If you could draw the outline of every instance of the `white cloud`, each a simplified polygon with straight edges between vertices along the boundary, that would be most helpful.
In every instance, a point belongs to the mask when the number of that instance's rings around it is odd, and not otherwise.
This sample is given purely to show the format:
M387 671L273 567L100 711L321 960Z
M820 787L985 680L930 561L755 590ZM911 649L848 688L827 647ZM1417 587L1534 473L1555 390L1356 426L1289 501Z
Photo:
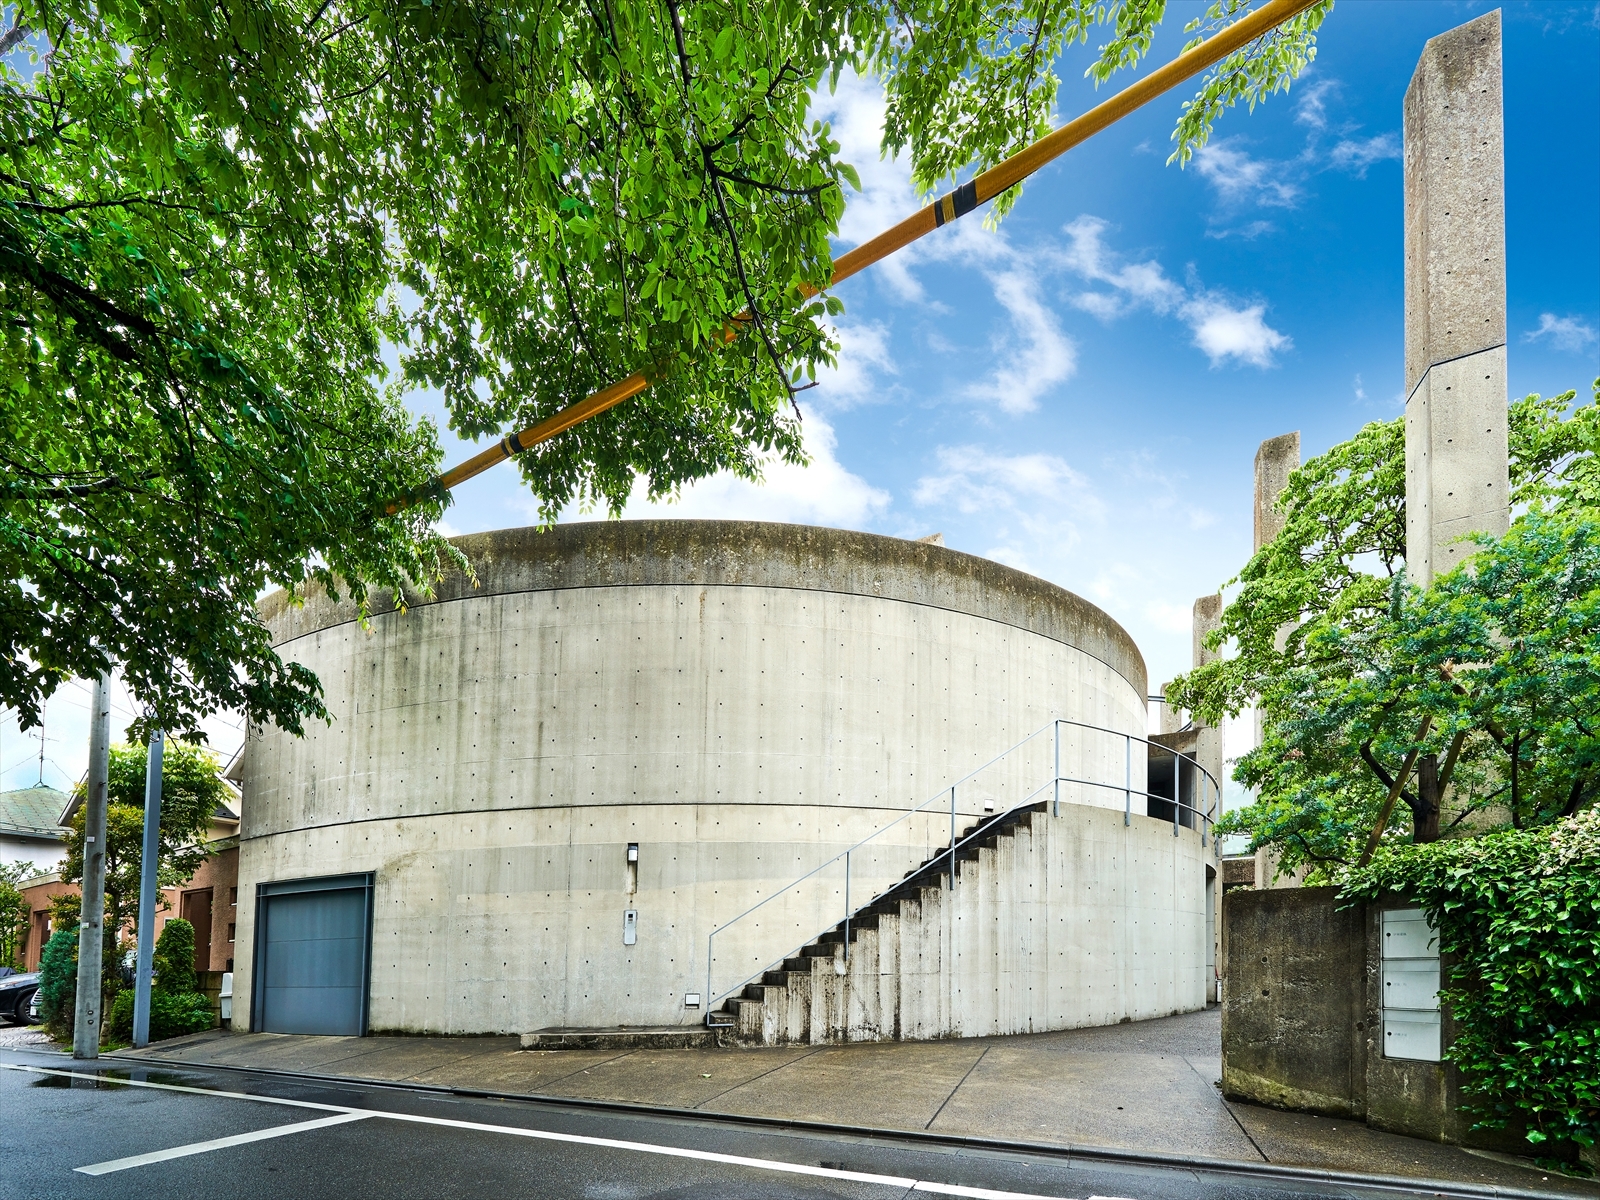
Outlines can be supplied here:
M1222 240L1232 237L1237 237L1247 241L1252 241L1259 236L1276 231L1274 223L1264 220L1257 220L1232 229L1209 229L1204 233L1208 239Z
M1582 352L1588 344L1597 340L1597 334L1594 328L1579 318L1571 316L1558 318L1552 313L1541 313L1539 328L1524 333L1522 340L1527 343L1547 338L1550 345L1559 350L1574 352Z
M1215 187L1224 201L1232 203L1254 202L1268 207L1294 207L1301 191L1278 163L1253 157L1241 147L1240 139L1213 140L1197 151L1194 162L1201 175Z
M909 163L881 155L882 131L887 102L879 82L848 72L841 75L831 95L824 86L814 95L813 112L817 118L829 123L834 140L840 144L840 158L855 168L863 186L861 192L848 192L839 231L840 241L851 245L860 244L922 207L911 183Z
M811 461L807 467L776 461L767 464L759 484L723 472L684 487L676 500L648 501L643 481L639 481L622 514L624 518L735 519L773 521L861 529L888 508L892 496L846 469L836 457L837 437L832 426L814 410L806 414L803 426L804 445ZM562 520L589 519L574 506L560 516Z
M1018 414L1036 410L1040 396L1072 375L1076 369L1076 346L1060 330L1054 313L1043 303L1036 275L1022 266L988 275L996 298L1012 318L1011 330L993 341L992 346L996 365L986 380L968 387L968 395L993 402L1005 413Z
M1192 607L1160 600L1148 600L1144 606L1144 615L1151 623L1164 632L1173 633L1190 633L1193 625Z
M1295 120L1315 130L1321 130L1327 126L1327 98L1339 90L1339 82L1333 79L1321 78L1307 82L1303 82L1298 94Z
M1357 402L1365 402L1367 398L1367 394L1364 388L1362 377L1359 373L1354 376L1353 386L1354 394Z
M1185 303L1183 313L1194 333L1194 344L1207 354L1213 366L1219 366L1230 357L1261 367L1272 366L1272 354L1292 346L1291 339L1266 325L1263 318L1265 307L1262 303L1238 309L1214 294L1207 294Z
M1368 167L1378 161L1400 159L1401 150L1398 138L1391 132L1364 139L1343 139L1336 144L1328 156L1330 164L1337 168L1351 171L1364 178Z
M1071 302L1105 321L1142 307L1161 315L1175 314L1192 329L1194 344L1206 353L1215 367L1231 358L1263 367L1272 365L1272 354L1292 346L1291 339L1264 323L1265 304L1238 307L1216 292L1189 291L1169 277L1157 260L1125 264L1105 243L1104 235L1109 226L1104 220L1085 214L1064 228L1070 243L1059 259L1063 265L1090 281L1112 289L1077 293Z
M1014 507L1017 497L1073 502L1098 514L1102 509L1087 479L1058 456L1049 454L999 455L974 445L938 448L936 455L939 471L919 479L913 498L921 505L950 501L963 513L987 511L1000 507Z
M1104 242L1103 234L1109 227L1107 221L1084 214L1064 228L1070 243L1062 258L1063 264L1090 281L1109 285L1126 298L1126 302L1104 292L1084 292L1072 300L1075 305L1105 319L1121 314L1126 308L1142 304L1163 315L1181 301L1184 294L1182 287L1167 277L1159 262L1121 263Z
M890 347L890 331L880 322L853 323L847 322L837 326L834 332L840 346L837 365L817 371L818 388L807 393L806 399L836 409L879 398L884 394L885 388L880 376L897 374L898 368Z
M999 542L984 551L986 557L1031 571L1029 547L1058 556L1080 541L1079 520L1099 521L1104 515L1104 504L1087 479L1058 456L1044 453L1001 455L975 445L938 448L935 469L919 479L912 497L920 506L951 509L962 515L982 515Z

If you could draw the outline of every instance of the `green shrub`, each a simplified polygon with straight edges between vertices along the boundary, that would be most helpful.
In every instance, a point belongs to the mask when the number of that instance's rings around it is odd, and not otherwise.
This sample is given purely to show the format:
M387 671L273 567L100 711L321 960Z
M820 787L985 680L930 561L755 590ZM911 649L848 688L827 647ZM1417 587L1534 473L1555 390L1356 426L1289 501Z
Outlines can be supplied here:
M153 956L156 988L171 995L194 993L198 984L194 968L195 956L195 938L192 923L176 917L166 923L155 945Z
M210 1000L205 994L197 992L171 994L155 988L152 992L149 1036L151 1043L213 1028L215 1020ZM110 1009L104 1033L106 1042L131 1043L133 1039L134 993L131 989L118 994Z
M1587 1147L1600 1140L1600 811L1590 810L1548 826L1381 850L1368 867L1344 875L1342 897L1368 900L1393 891L1414 897L1424 908L1439 934L1440 951L1455 961L1441 999L1450 1005L1458 1024L1457 1036L1445 1054L1461 1068L1471 1092L1471 1107L1481 1127L1504 1128L1514 1116L1525 1120L1529 1143L1563 1138Z
M74 1015L79 935L77 925L56 928L42 951L38 992L41 1018L50 1036L58 1040L71 1038Z

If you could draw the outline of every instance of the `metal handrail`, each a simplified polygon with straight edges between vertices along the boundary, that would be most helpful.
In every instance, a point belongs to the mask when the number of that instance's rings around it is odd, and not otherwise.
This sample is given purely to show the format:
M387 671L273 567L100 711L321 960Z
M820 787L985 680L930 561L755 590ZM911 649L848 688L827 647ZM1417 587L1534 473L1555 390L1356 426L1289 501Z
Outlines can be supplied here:
M955 888L955 856L962 846L985 833L996 821L1034 803L1036 797L1050 787L1054 789L1053 815L1059 815L1060 784L1067 783L1125 791L1124 825L1131 825L1131 744L1136 741L1154 747L1175 759L1173 795L1163 797L1142 789L1140 795L1173 805L1173 834L1178 837L1183 810L1198 818L1202 847L1207 844L1206 830L1215 823L1214 814L1220 806L1221 788L1215 777L1194 757L1144 737L1067 718L1054 719L851 846L714 928L707 938L706 1022L710 1023L716 1005L827 932L829 925L722 992L713 992L714 938L739 922L840 861L845 863L844 900L844 955L849 960L849 921L855 910L850 905L850 859L853 853L948 794L950 798L951 833L949 846L860 907L869 907L921 870L948 854L951 863L950 888ZM1000 813L983 815L977 827L963 839L956 836L956 789L1035 740L1049 728L1055 732L1054 776ZM1060 769L1061 727L1065 725L1123 738L1126 746L1126 776L1123 786L1061 775ZM1190 763L1210 784L1216 803L1202 811L1182 799L1180 760Z

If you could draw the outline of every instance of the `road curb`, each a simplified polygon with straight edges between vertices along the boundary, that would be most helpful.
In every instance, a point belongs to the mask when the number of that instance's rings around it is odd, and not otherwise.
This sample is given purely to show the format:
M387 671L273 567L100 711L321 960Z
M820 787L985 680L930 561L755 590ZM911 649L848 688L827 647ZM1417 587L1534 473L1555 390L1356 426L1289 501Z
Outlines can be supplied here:
M127 1067L185 1068L245 1074L335 1086L357 1086L407 1093L526 1103L544 1106L786 1132L833 1135L933 1148L958 1149L1096 1164L1114 1165L1211 1176L1242 1177L1255 1182L1275 1181L1324 1184L1346 1189L1395 1192L1464 1200L1572 1200L1574 1192L1488 1185L1430 1178L1370 1174L1265 1162L1196 1157L1068 1144L1027 1142L942 1133L839 1124L532 1093L517 1093L322 1074L258 1067L204 1063L111 1051L92 1063L73 1063L76 1069L93 1069L96 1063Z

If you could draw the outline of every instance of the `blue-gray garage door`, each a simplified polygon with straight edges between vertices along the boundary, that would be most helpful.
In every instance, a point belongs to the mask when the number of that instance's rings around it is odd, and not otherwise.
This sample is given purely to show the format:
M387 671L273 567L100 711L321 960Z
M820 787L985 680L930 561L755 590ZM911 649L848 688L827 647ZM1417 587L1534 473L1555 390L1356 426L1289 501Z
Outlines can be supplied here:
M362 1035L366 1026L370 949L372 877L368 874L262 884L257 900L256 1011L252 1027L258 1031L301 1034Z

